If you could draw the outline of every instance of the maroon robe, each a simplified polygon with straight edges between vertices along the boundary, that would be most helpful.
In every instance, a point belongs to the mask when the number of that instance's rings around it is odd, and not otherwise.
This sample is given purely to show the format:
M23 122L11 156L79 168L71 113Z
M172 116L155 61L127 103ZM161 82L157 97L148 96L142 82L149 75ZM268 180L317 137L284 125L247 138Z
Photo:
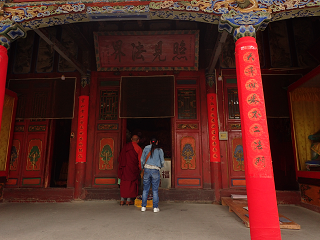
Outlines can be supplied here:
M120 193L121 197L126 198L135 198L138 194L139 181L140 173L139 164L140 160L138 156L138 153L136 152L132 142L130 142L125 145L121 151L120 155L118 159L119 164L118 171L118 176L121 180L120 185Z

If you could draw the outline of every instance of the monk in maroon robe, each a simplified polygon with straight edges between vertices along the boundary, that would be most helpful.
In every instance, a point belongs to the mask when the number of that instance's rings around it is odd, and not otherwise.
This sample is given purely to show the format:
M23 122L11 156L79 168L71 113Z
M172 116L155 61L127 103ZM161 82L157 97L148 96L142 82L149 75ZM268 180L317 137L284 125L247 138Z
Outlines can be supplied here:
M118 159L119 164L118 171L118 178L121 179L120 184L120 192L121 198L120 205L124 205L126 200L126 205L133 205L134 203L133 199L138 195L138 191L140 174L141 166L140 159L142 154L142 150L138 144L140 138L136 135L133 135L131 139L132 142L126 144L121 151L120 155Z

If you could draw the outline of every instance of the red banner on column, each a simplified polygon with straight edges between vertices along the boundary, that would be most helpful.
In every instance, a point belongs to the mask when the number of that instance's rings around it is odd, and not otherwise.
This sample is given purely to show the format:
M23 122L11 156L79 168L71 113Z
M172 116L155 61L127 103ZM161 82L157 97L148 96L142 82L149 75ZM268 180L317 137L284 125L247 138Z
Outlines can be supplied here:
M263 91L257 47L253 47L253 42L248 40L242 45L249 44L249 46L242 46L241 48L237 47L237 53L238 87L240 103L241 122L243 135L243 143L245 155L247 159L246 169L248 176L253 177L273 178L272 164L271 157L267 124L265 108L265 104ZM239 42L242 38L235 43L239 46ZM255 44L255 39L253 37L254 42Z
M246 182L248 199L249 218L250 226L251 239L264 240L275 239L281 239L279 220L273 175L271 156L265 106L258 51L255 38L251 37L243 37L236 41L236 57L237 79L239 95L241 124L244 154Z
M87 142L87 134L88 116L89 96L80 96L79 99L79 103L78 122L77 143L77 149L76 162L86 162Z
M221 162L220 157L219 134L218 122L217 111L217 107L216 94L214 93L208 93L207 96L207 100L208 118L209 134L210 154L210 162Z
M1 129L2 114L4 101L5 93L5 88L7 72L8 59L7 50L5 47L0 45L0 127Z

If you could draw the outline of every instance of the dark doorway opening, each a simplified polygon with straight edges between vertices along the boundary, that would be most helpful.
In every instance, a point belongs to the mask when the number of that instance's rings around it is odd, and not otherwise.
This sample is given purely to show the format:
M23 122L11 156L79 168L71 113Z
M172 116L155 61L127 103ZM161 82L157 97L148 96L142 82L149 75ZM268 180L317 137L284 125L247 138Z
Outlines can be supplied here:
M60 119L58 120L54 120L55 122L54 140L53 147L52 162L50 187L67 187L68 166L69 160L70 141L71 127L71 119Z
M171 158L172 154L172 146L171 125L171 118L131 118L127 120L127 137L126 141L129 142L132 135L139 135L140 139L139 145L143 150L145 146L150 144L150 139L155 136L159 139L159 144L164 152L165 158Z

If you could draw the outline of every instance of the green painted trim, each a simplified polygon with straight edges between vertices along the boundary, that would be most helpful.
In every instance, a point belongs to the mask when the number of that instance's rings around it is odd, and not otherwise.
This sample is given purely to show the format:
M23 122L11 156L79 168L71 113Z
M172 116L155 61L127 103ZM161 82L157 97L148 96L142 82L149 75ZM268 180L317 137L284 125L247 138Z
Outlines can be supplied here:
M227 78L226 83L231 83L229 84L233 83L237 83L237 79L228 79Z
M23 178L22 181L22 185L41 185L41 178ZM24 184L24 180L32 180L33 179L39 179L39 184Z

